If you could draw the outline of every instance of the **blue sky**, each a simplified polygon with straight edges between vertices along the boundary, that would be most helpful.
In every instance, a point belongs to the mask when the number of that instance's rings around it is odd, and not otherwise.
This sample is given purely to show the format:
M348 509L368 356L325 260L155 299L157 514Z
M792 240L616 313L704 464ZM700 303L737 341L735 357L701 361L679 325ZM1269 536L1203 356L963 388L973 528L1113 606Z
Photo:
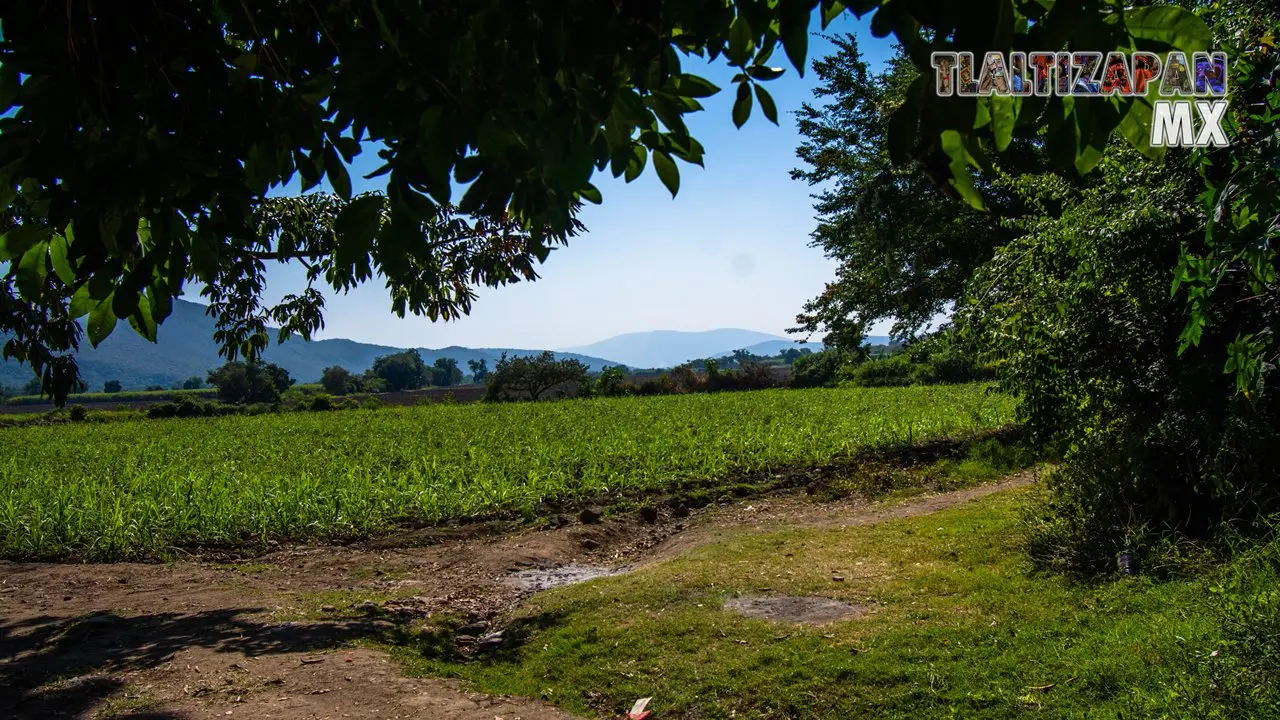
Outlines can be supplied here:
M810 186L789 178L799 140L793 112L809 99L817 81L810 67L802 79L787 63L785 75L767 85L779 109L779 127L765 120L757 105L745 127L736 130L730 118L733 71L721 64L706 65L696 58L685 62L685 71L702 75L726 90L704 100L706 110L686 118L692 133L705 145L705 169L680 163L681 186L674 200L650 168L630 185L606 171L592 178L605 197L602 206L588 206L580 216L588 231L557 251L539 268L540 280L493 289L482 288L470 316L447 324L413 316L401 319L392 314L386 289L376 280L346 295L327 295L325 328L318 337L341 337L386 345L554 348L588 344L617 334L649 330L699 330L734 327L784 334L805 301L819 293L833 275L834 264L807 244L814 224ZM872 38L867 23L846 15L828 27L827 33L855 32L867 61L875 68L893 52L889 40ZM270 266L266 293L270 301L302 287L303 273L298 266ZM357 159L352 174L356 192L376 188L383 179L361 180L380 161L368 150ZM832 45L816 35L810 42L810 60L830 53ZM775 61L785 63L785 55L778 51Z

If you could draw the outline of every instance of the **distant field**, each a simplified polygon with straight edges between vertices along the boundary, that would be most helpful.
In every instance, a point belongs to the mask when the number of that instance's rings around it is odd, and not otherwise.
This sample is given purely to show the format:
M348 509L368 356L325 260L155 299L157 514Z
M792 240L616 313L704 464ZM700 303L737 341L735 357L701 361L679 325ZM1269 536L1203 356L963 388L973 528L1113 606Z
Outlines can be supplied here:
M543 500L575 500L623 490L639 491L664 487L681 480L729 477L741 473L829 462L864 450L965 435L1012 423L1012 400L973 385L880 389L782 390L539 403L450 405L179 420L124 421L102 424L0 429L6 452L0 463L0 555L11 558L63 557L106 559L163 555L176 546L259 545L268 539L337 540L386 531L405 521L436 522L458 517L530 510Z
M70 394L66 404L105 403L123 403L137 401L147 401L160 402L184 397L201 398L212 398L216 396L216 388L203 388L191 390L123 391L115 393L96 392ZM48 396L33 395L23 395L8 398L3 404L13 406L52 405Z

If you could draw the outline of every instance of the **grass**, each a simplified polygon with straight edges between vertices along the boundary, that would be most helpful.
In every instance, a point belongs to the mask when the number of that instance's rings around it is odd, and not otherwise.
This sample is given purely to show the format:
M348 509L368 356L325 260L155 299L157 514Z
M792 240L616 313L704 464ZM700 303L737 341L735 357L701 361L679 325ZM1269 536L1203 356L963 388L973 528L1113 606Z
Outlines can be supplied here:
M1140 577L1085 586L1026 572L1019 542L1019 509L1026 492L1013 490L935 514L864 527L741 534L641 571L538 594L521 609L508 631L518 642L491 655L468 658L453 653L448 629L402 634L389 647L412 673L465 678L479 691L541 697L581 714L616 717L638 697L654 696L651 708L661 718L1011 718L1034 714L1045 717L1210 717L1214 711L1188 709L1213 693L1211 680L1193 669L1197 658L1217 657L1217 624L1204 605L1210 583L1203 579L1159 583ZM740 617L720 609L728 597L763 594L825 596L865 606L865 616L825 626L794 626Z
M176 546L262 547L269 539L329 541L365 536L408 523L433 523L493 513L536 515L540 503L592 501L701 481L831 462L872 449L907 446L938 438L971 436L1011 423L1013 401L973 385L883 389L789 390L518 404L435 405L407 408L15 428L0 430L7 452L0 462L0 555L10 558L76 557L98 561L164 555Z

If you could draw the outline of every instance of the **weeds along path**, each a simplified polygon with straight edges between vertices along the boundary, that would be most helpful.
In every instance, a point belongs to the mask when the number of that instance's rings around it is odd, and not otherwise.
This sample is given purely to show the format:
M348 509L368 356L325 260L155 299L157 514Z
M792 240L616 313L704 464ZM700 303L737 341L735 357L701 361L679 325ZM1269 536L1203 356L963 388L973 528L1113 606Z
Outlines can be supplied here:
M393 640L401 630L446 617L475 624L481 635L533 590L519 577L553 577L567 566L611 570L656 562L731 535L788 527L855 526L929 513L1033 481L1028 472L989 485L877 504L852 499L826 503L798 494L748 500L650 524L637 517L504 534L481 527L405 534L357 547L290 547L240 564L193 560L162 564L123 563L90 565L0 562L0 685L7 688L0 715L19 718L84 717L183 718L225 716L254 718L373 717L546 720L571 717L539 700L477 696L443 680L405 678L383 654L360 646L362 640Z

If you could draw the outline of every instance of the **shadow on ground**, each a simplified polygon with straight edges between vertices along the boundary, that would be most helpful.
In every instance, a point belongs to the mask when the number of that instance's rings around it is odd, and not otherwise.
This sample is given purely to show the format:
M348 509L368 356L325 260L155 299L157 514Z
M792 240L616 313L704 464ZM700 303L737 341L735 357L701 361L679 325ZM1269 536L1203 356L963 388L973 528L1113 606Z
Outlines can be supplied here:
M126 617L108 613L76 618L42 616L0 625L0 701L0 716L17 720L83 717L121 691L125 683L120 675L160 666L185 649L206 648L219 652L238 652L250 656L321 651L386 631L386 623L362 620L346 622L270 625L247 619L262 609L242 608L192 613L157 613ZM144 712L116 716L142 720L169 720L185 716L164 713Z

